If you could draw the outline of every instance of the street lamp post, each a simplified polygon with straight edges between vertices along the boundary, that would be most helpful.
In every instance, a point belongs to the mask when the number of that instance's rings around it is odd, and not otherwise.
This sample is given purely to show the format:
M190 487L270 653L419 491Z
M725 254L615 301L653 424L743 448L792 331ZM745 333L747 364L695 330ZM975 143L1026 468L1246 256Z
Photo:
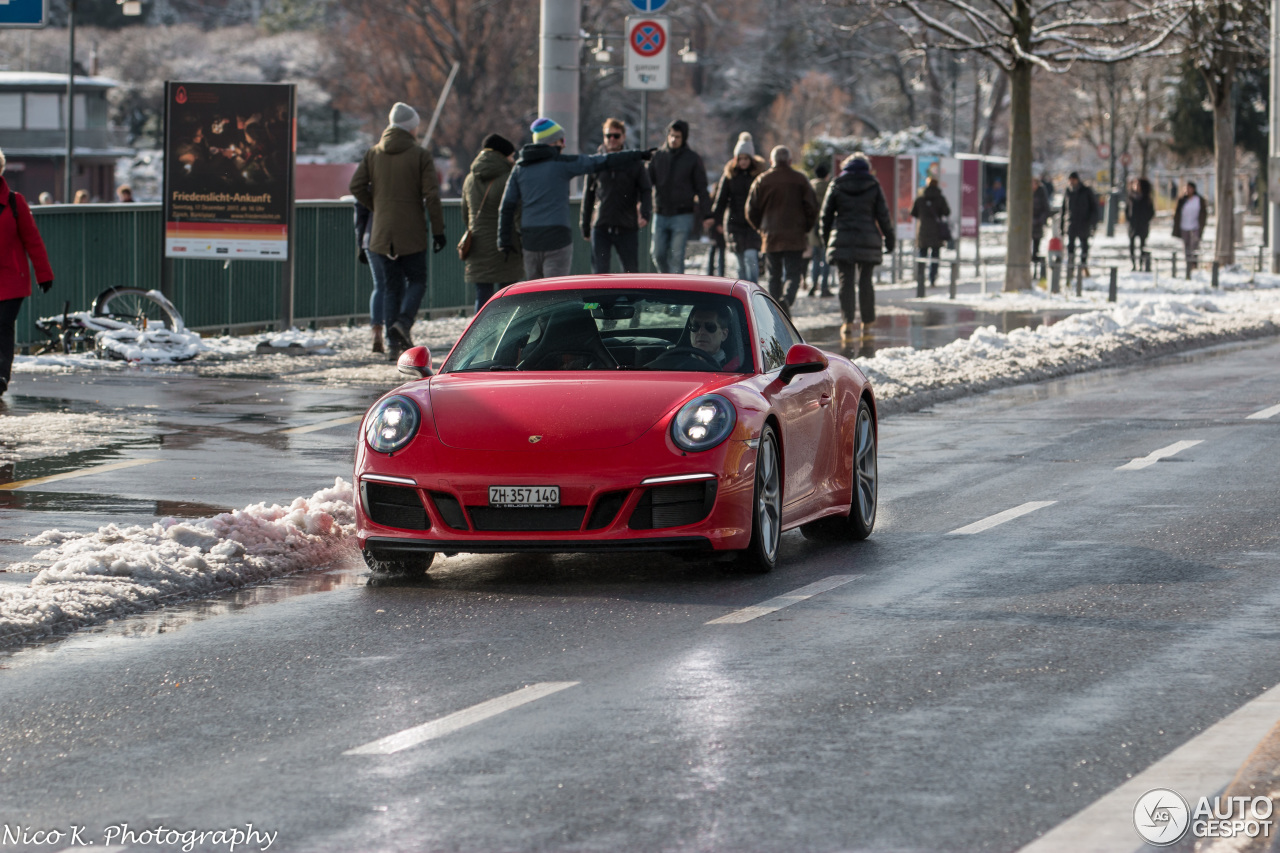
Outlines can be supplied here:
M66 120L66 149L64 179L64 201L69 202L73 199L74 123L75 29L75 23L77 0L68 0L68 45L69 49L68 68ZM141 0L116 0L117 5L121 6L123 14L127 16L137 16L142 14Z

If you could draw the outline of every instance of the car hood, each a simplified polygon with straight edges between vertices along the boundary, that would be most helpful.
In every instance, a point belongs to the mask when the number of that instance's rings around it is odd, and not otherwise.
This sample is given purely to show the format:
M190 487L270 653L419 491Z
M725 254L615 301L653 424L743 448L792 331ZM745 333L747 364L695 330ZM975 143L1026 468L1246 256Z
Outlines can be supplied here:
M606 377L520 376L487 374L476 376L440 375L430 382L430 403L437 434L444 445L460 449L510 451L594 450L621 447L636 440L684 400L707 388L724 384L724 375L675 374L629 375L610 374Z

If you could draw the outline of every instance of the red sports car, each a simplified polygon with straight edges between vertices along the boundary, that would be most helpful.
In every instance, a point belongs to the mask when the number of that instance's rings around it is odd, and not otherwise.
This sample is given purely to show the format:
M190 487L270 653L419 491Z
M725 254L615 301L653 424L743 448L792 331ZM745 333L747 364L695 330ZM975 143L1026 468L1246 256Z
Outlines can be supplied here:
M380 399L364 417L355 460L358 542L371 569L402 574L424 573L439 553L640 551L723 551L745 570L768 571L776 564L781 532L800 526L810 536L861 540L871 534L877 510L877 416L871 385L853 361L806 345L782 308L760 286L747 282L668 274L553 278L508 286L482 307L435 376L425 347L412 348L400 358L400 370L416 378Z

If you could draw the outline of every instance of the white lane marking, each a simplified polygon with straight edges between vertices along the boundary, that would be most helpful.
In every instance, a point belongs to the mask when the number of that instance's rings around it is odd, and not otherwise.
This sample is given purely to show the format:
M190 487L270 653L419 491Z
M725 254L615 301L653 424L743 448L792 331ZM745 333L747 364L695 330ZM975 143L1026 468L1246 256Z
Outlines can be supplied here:
M0 484L0 490L16 490L51 482L88 476L95 474L158 462L160 459L139 459L106 464L61 474L21 481Z
M738 610L704 623L708 625L721 624L739 624L747 622L839 587L859 578L859 576L847 575L835 575L783 595L765 601L759 604Z
M1137 458L1123 465L1119 466L1114 470L1136 470L1144 468L1156 463L1161 459L1175 455L1183 450L1193 447L1203 442L1203 440L1191 440L1187 441L1180 441L1166 447L1153 451L1145 457Z
M280 434L293 435L306 434L360 421L365 415L356 415L330 420L308 425L280 430Z
M388 755L451 733L504 712L579 684L575 681L537 683L468 708L345 751L344 755L370 754L377 755Z
M949 534L975 534L997 526L1013 519L1030 513L1042 508L1055 504L1058 501L1038 501L1025 503L1021 505L988 517L949 532Z
M1246 419L1268 419L1280 413L1280 404L1276 405L1248 415Z
M1254 749L1280 719L1280 689L1279 685L1257 697L1044 835L1020 849L1017 853L1128 853L1145 847L1134 826L1133 810L1140 797L1152 788L1169 788L1181 794L1194 809L1199 797L1215 795L1229 784Z

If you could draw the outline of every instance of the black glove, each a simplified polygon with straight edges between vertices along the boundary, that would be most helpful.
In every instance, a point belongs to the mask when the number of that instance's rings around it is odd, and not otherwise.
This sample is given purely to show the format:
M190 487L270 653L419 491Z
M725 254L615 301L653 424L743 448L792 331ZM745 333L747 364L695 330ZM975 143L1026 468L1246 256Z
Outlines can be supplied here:
M38 285L42 293L48 293L52 287L54 281L50 280L48 281L39 282Z
M358 261L362 264L368 265L369 261L366 251L362 246L358 250L357 255Z
M447 241L446 236L442 233L433 235L433 249L435 253L438 253L445 248Z
M513 246L505 245L499 245L499 250L503 255L503 259L504 263L508 261L510 257L516 251Z
M649 161L658 150L658 148L651 148L641 152L640 159L645 161Z

